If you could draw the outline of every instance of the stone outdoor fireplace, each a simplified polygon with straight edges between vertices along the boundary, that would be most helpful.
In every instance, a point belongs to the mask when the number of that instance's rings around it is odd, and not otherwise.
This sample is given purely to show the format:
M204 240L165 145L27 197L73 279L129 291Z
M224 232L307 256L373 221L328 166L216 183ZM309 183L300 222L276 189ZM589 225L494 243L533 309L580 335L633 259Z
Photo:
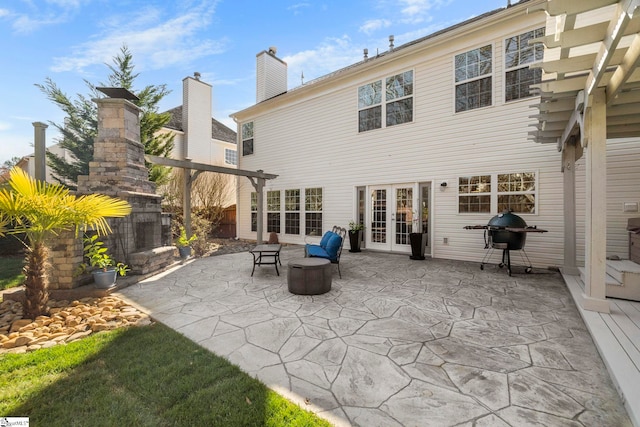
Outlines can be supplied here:
M90 164L89 176L78 176L78 195L99 193L126 200L132 207L132 213L124 218L113 218L108 221L114 233L102 239L114 258L129 265L131 269L130 274L144 274L158 270L174 262L175 246L162 246L171 240L162 234L167 232L168 227L162 225L168 221L161 211L161 197L155 193L155 184L148 179L148 170L145 165L144 148L140 140L139 108L134 104L125 98L134 96L124 89L105 88L104 93L117 97L94 99L98 106L98 134L94 142L94 158ZM51 289L67 289L76 287L82 284L79 279L66 277L64 272L72 269L68 267L60 268L61 263L79 265L82 261L82 244L65 239L66 245L59 245L51 261L59 279L54 279L50 284Z

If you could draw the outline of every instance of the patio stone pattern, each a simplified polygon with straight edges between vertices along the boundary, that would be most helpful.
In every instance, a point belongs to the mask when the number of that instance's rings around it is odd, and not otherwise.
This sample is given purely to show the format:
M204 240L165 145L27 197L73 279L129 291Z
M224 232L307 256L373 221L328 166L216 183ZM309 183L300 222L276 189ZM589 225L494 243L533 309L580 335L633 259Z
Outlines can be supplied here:
M122 290L122 294L146 310L151 316L235 364L276 391L339 426L516 426L539 425L570 426L632 426L627 414L559 272L536 269L529 275L515 268L513 277L494 265L481 270L478 263L432 259L413 261L406 255L364 252L342 254L342 280L335 271L331 292L315 296L294 295L287 291L286 275L277 276L272 268L258 268L251 278L252 257L246 252L200 259ZM282 265L302 254L302 246L287 246L281 251Z

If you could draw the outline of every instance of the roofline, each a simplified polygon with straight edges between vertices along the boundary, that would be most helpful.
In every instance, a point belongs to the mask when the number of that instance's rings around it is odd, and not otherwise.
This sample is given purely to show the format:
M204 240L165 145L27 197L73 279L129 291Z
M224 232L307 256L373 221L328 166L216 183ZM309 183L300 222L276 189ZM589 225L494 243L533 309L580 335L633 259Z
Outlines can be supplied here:
M390 51L386 51L368 59L353 64L310 81L301 86L295 87L281 94L260 102L230 115L236 122L239 116L244 116L253 111L258 111L295 96L301 96L309 91L321 88L340 79L344 79L405 56L424 49L429 49L439 44L447 42L452 38L499 22L515 14L523 12L528 13L531 8L533 13L543 11L533 8L540 4L545 4L548 0L521 0L519 3L509 6L493 10L461 22L418 39L406 43ZM431 41L427 44L423 42Z

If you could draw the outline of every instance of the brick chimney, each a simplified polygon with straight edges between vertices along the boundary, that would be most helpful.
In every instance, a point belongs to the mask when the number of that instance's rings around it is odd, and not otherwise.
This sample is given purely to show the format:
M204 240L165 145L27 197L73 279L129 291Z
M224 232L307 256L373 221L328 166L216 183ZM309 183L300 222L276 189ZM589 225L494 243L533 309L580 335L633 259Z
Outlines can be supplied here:
M287 91L287 63L276 57L277 51L275 47L271 47L266 51L262 51L256 55L257 60L256 69L257 82L256 87L256 104L265 100L281 94Z

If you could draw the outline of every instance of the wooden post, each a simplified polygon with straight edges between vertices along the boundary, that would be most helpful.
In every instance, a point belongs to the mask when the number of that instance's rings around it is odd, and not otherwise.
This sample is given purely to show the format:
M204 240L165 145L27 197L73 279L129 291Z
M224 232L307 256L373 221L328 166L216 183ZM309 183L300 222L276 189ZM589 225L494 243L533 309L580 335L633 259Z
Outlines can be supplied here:
M183 170L184 186L183 193L183 222L187 237L191 237L191 195L192 177L190 168L184 167ZM185 158L186 161L190 161L192 159Z
M46 181L46 132L47 124L40 122L33 122L34 130L34 159L35 163L34 174L36 180L42 181Z
M256 177L255 180L251 177L248 177L257 193L257 220L256 229L257 233L256 240L257 244L261 244L263 241L263 223L264 201L263 192L266 180L265 178ZM258 170L257 172L262 173L262 170Z
M562 153L563 191L564 197L563 201L564 205L564 260L563 271L565 274L576 275L580 274L577 268L576 255L576 201L575 178L575 169L576 151L575 142L565 144Z
M585 244L585 266L586 270L585 287L583 298L583 309L607 313L611 310L606 298L606 206L607 194L606 187L607 183L606 156L606 96L603 88L594 89L590 106L585 113L585 120L584 124L587 141L586 193Z

